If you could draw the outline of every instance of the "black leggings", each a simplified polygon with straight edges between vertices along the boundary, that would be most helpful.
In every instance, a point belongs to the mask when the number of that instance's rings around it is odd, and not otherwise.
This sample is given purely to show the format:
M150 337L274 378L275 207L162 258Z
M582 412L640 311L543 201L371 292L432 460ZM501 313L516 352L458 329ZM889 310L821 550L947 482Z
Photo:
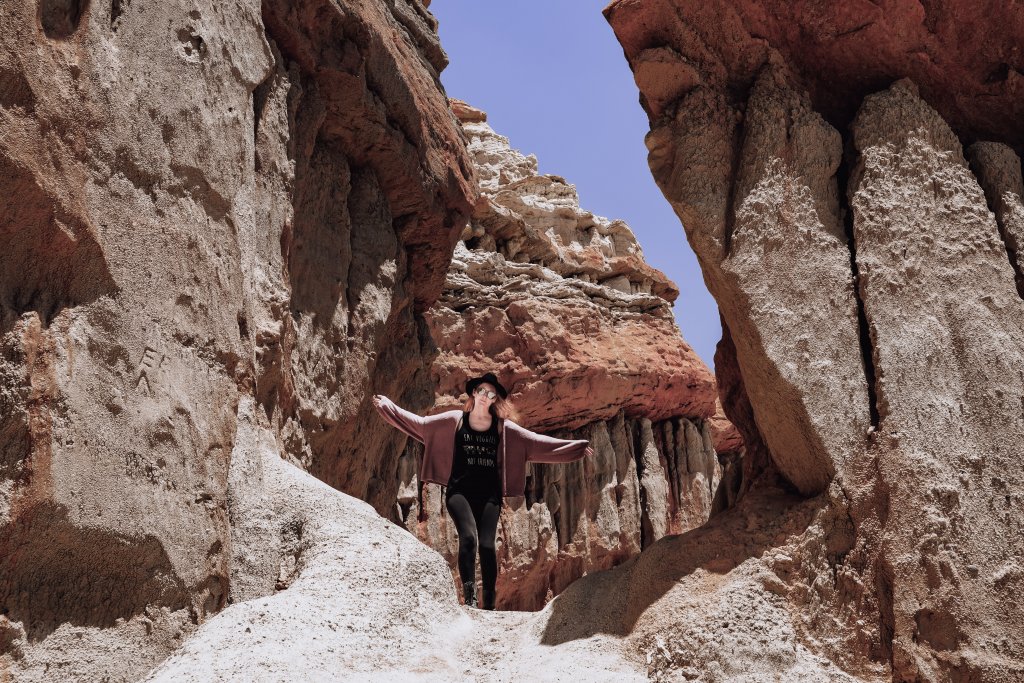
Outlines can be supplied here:
M446 494L446 507L456 526L459 539L459 553L458 564L460 577L463 583L475 580L475 565L477 550L479 548L482 582L484 590L494 592L497 575L497 561L495 545L497 528L502 498L494 496L477 496L449 490Z

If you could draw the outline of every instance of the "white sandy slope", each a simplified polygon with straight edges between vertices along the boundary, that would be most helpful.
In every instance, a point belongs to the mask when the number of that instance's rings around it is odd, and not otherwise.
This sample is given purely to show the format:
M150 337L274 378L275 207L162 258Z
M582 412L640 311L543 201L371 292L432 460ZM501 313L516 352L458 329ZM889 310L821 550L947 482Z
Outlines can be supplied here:
M231 468L232 605L202 625L176 653L150 674L149 681L199 682L220 681L694 681L702 683L793 681L820 683L885 681L886 667L860 664L844 656L844 626L821 611L826 606L814 597L821 576L810 585L804 572L792 572L792 556L813 563L838 515L823 499L801 500L768 486L752 492L737 506L690 533L666 537L616 568L584 576L539 612L490 612L460 607L447 564L440 555L397 526L381 518L370 505L335 490L281 459L272 434L250 398L242 401Z
M598 634L553 646L540 644L552 605L540 612L486 612L459 605L450 572L443 558L402 529L381 518L370 505L337 491L280 458L271 432L263 427L249 398L239 408L239 426L232 463L232 597L263 594L232 605L202 625L174 655L150 673L149 681L513 681L624 681L647 680L644 663L627 659L615 636ZM287 584L287 589L273 591L276 578Z

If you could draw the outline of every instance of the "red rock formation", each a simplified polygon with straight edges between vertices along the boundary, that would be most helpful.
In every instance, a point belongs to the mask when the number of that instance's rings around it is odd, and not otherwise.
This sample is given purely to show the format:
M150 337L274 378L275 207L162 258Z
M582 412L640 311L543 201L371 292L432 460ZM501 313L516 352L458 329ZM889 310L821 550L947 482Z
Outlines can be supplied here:
M692 0L616 0L605 11L633 69L647 111L654 118L669 116L681 96L698 85L722 92L732 104L741 105L751 83L773 52L796 73L807 76L803 83L817 112L838 129L846 127L852 120L865 94L883 89L899 77L908 77L918 84L923 97L968 141L987 138L997 131L1001 139L1018 148L1024 141L1024 56L1018 47L1024 38L1024 15L1014 5L992 0L933 3L914 0L861 1L841 3L787 2L783 0L700 1Z
M643 260L642 250L627 226L580 209L575 188L556 176L538 174L535 158L518 154L481 119L485 116L461 103L458 107L480 181L481 194L463 238L465 248L457 246L446 288L438 305L426 315L440 352L433 369L437 382L437 411L459 405L466 379L496 365L524 424L537 428L574 428L624 412L629 418L642 415L654 420L681 415L705 419L714 413L714 384L707 369L679 333L669 306L679 294L673 283Z
M525 499L509 499L500 521L498 606L505 609L536 609L584 573L616 565L663 536L694 528L707 519L719 475L710 419L716 411L714 383L708 370L681 336L669 306L679 293L663 274L648 265L629 227L580 209L575 189L560 177L538 174L536 158L522 156L486 124L486 114L461 102L452 103L466 133L482 191L461 243L457 245L444 292L425 318L439 351L432 370L438 385L435 412L462 405L466 379L494 369L508 388L522 424L532 429L590 439L596 452L592 460L567 466L532 466ZM457 542L438 490L429 485L423 498L428 520L419 523L414 449L404 454L397 517L446 557L456 570ZM719 423L720 441L737 450L742 446L734 431Z
M1024 520L1011 492L1022 485L1007 444L1024 438L1022 413L1024 305L1015 284L1020 272L1016 249L1020 161L1006 146L973 146L971 173L962 145L979 139L1022 144L1019 43L1024 34L1024 18L1011 7L992 3L789 4L776 2L694 3L684 0L618 1L604 10L630 59L652 125L647 141L653 175L680 217L722 314L736 363L721 365L722 404L745 438L748 457L764 444L765 460L726 463L726 490L741 494L723 502L752 516L748 526L766 525L745 500L765 496L776 473L812 500L817 511L787 537L767 538L756 551L761 560L729 572L718 601L783 600L800 637L849 675L864 679L1004 681L1024 677L1024 613L1014 599ZM653 608L638 617L636 633L656 627L674 634L699 615ZM695 658L690 643L660 660L660 676L686 669ZM696 535L672 551L685 556L703 541ZM637 578L625 577L612 590L631 592ZM757 576L761 563L775 578Z
M196 632L164 674L174 680L366 671L467 676L493 661L521 679L542 671L588 679L596 669L633 681L642 661L650 678L940 681L1010 681L1024 678L1021 479L1017 446L1024 438L1024 306L1020 294L1020 13L1011 5L957 2L853 5L619 0L609 10L652 117L651 168L681 219L723 313L721 403L748 443L714 517L698 530L654 538L696 524L714 480L710 425L714 396L678 416L651 422L640 400L578 427L598 449L592 462L534 471L527 499L508 509L503 593L524 606L559 590L584 568L606 567L647 546L609 571L589 573L534 616L489 614L478 621L458 610L442 563L421 545L371 519L396 501L408 507L413 459L368 407L368 393L387 392L412 410L434 406L426 316L448 275L448 255L470 210L477 218L453 273L497 309L526 291L556 293L612 325L663 316L671 291L631 255L627 231L581 212L563 180L539 177L520 159L481 173L487 202L477 204L475 173L436 80L444 59L423 3L151 3L19 0L0 6L0 237L0 679L135 680ZM374 504L371 509L280 461L281 453ZM530 222L532 194L560 217L550 235ZM423 538L449 540L434 490ZM519 274L508 293L484 277L491 261ZM525 349L522 362L533 374L557 368ZM524 396L537 424L560 428Z
M717 453L724 453L743 450L743 440L735 426L727 417L720 399L716 399L716 412L707 419L714 448Z
M419 316L436 298L476 190L461 134L438 84L438 74L447 61L437 42L434 19L416 2L402 2L384 6L264 3L263 16L278 55L276 71L255 92L257 163L262 172L257 203L274 208L261 222L253 259L269 265L253 283L249 320L255 334L257 396L279 430L288 457L330 484L387 511L395 495L394 472L401 439L379 422L367 396L386 392L414 408L429 405L429 344Z

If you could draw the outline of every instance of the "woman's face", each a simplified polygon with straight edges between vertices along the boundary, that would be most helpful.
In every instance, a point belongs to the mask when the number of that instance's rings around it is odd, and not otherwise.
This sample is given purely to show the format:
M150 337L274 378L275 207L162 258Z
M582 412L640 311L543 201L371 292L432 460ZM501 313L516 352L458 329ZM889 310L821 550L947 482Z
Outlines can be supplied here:
M474 390L474 399L483 409L487 409L495 402L497 395L496 387L488 383L483 383ZM489 394L495 397L490 399Z

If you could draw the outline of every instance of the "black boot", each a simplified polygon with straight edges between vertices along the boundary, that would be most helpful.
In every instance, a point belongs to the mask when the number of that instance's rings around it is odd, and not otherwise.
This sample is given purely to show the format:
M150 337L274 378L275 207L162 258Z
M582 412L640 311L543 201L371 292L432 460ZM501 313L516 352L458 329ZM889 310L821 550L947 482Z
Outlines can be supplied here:
M482 590L482 609L489 610L494 610L495 606L496 593L494 589L488 590L485 586Z
M468 581L462 583L465 606L477 608L478 606L475 589L475 581Z

